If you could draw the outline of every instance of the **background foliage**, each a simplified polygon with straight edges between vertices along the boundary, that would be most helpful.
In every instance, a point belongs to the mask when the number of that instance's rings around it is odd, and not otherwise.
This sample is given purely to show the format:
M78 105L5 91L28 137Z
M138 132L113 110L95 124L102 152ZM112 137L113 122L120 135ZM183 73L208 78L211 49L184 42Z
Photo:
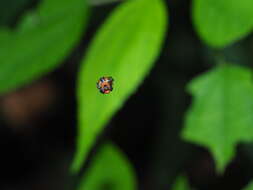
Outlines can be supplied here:
M149 189L170 189L174 190L189 189L252 189L253 169L252 143L253 139L253 80L251 67L253 58L253 40L252 36L253 24L253 2L249 0L199 0L185 1L167 0L74 0L70 1L66 0L13 0L0 2L0 110L2 161L3 181L0 185L2 189L81 189L124 190ZM107 95L100 94L96 87L96 81L103 76L112 76L115 81L113 91Z
M87 6L84 1L77 0L71 1L49 1L43 1L36 11L31 11L27 13L17 25L15 29L11 30L4 28L0 29L0 59L1 65L0 72L1 80L0 91L3 93L26 83L37 78L43 74L50 71L63 61L65 59L69 52L75 45L80 38L84 27L85 19L87 16ZM9 80L9 76L13 76L11 80ZM60 2L61 6L58 6Z

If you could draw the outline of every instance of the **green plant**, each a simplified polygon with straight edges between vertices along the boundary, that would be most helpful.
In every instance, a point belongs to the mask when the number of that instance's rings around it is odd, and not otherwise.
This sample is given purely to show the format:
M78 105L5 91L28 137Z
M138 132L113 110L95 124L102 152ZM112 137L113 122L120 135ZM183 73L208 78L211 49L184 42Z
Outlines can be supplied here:
M114 144L106 143L100 147L97 154L96 154L94 159L85 173L86 175L83 176L80 184L79 185L79 190L83 190L87 189L94 190L104 189L104 188L115 190L119 189L126 190L137 189L136 179L133 168L126 158Z
M87 12L87 6L84 1L78 0L71 1L65 0L66 1L54 0L55 1L45 0L39 6L36 11L28 12L23 18L14 31L6 28L0 28L0 60L1 64L0 69L0 92L5 93L29 82L56 68L66 57L80 39L86 22ZM58 6L59 2L62 6ZM10 81L10 76L12 76Z
M221 66L216 66L216 69L198 78L193 80L189 87L190 92L194 95L193 103L186 116L185 128L183 131L183 137L188 140L207 147L214 155L216 162L218 171L222 172L226 166L235 155L235 147L238 142L247 141L253 141L252 137L249 137L251 127L251 123L248 119L247 115L251 113L252 108L250 107L253 103L251 95L252 87L251 77L252 73L247 68L243 68L226 63ZM223 0L206 1L198 0L193 0L193 20L197 31L201 37L208 46L219 48L219 58L216 62L224 62L224 55L222 50L226 47L243 38L249 34L253 29L253 21L251 16L253 8L253 2L246 0L240 2Z
M117 6L95 34L81 63L77 78L78 124L77 146L71 169L73 174L78 173L85 162L98 137L102 133L105 126L131 95L134 94L154 65L159 55L166 36L169 23L168 14L164 0L126 0ZM234 158L236 145L241 142L253 142L252 122L253 102L253 94L252 71L246 66L241 66L229 62L224 55L225 49L249 35L253 29L253 0L192 0L192 19L196 31L209 50L219 51L219 58L213 62L213 68L192 80L187 86L188 91L193 97L192 103L185 116L185 125L181 132L182 139L208 148L214 157L217 171L222 173L230 161ZM27 84L58 67L72 51L80 40L83 34L89 14L89 8L85 0L43 0L36 9L25 14L14 30L4 27L0 28L0 93L4 94ZM81 181L79 189L100 189L101 184L111 184L110 189L121 189L132 190L137 188L134 172L131 165L118 149L112 144L103 144L94 158ZM115 80L115 90L108 96L100 94L94 86L100 76L112 76ZM184 177L179 179L173 189L190 189ZM121 166L122 172L112 165L116 164ZM251 189L250 185L247 189Z
M189 185L186 177L184 176L179 176L175 181L175 182L172 187L171 189L174 190L189 190L191 189Z
M77 142L77 150L74 162L72 167L73 171L78 171L95 141L97 136L101 133L102 129L112 116L123 104L126 100L135 90L150 70L155 60L159 53L162 41L165 33L166 23L166 12L162 0L139 0L137 1L128 1L119 6L111 15L98 32L89 49L87 54L83 60L81 69L79 75L78 88L79 112L79 130ZM104 96L97 92L92 81L97 81L100 77L105 76L112 76L115 80L115 91L109 96ZM101 109L101 105L106 105ZM111 37L113 33L113 39Z

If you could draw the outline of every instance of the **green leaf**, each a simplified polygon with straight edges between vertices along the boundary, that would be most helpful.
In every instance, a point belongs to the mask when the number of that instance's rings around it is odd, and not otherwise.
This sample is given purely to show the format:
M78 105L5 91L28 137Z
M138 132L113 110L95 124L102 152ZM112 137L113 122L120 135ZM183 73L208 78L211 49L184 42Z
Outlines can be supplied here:
M174 184L171 189L174 190L191 190L190 186L189 185L188 181L185 176L181 176L177 178L175 183Z
M119 2L124 0L88 0L88 2L92 5L102 5L112 3L114 3Z
M244 190L253 190L253 182L252 181L244 188L242 189Z
M24 8L28 6L30 4L35 2L31 0L9 0L7 1L0 1L0 26L5 25L12 25L15 21L16 20L18 15L22 12Z
M121 4L111 15L98 32L95 37L82 64L81 70L79 74L78 88L79 114L79 129L77 143L77 149L72 167L74 172L78 171L86 158L97 137L101 132L103 128L117 111L120 109L129 96L133 94L151 69L159 53L164 36L167 22L166 10L162 0L130 0ZM96 83L101 76L112 76L115 81L114 89L110 94L104 95L100 93L96 87Z
M253 27L253 0L239 0L241 1L233 0L193 0L193 18L196 29L203 41L207 43L210 46L218 48L222 48L235 42L245 37L252 31Z
M227 164L234 158L236 145L240 142L253 141L253 130L252 126L253 120L253 91L252 72L246 68L234 65L223 64L213 69L213 70L202 75L193 80L188 87L190 92L194 97L193 102L186 116L185 125L183 132L183 138L191 142L207 147L213 153L217 166L218 171L222 172Z
M0 29L0 94L14 89L31 81L52 70L64 60L81 37L83 31L87 13L87 8L85 0L44 0L40 5L36 11L30 12L24 16L21 23L19 23L15 31L11 31L6 29Z
M111 144L107 144L103 146L95 156L95 159L91 162L90 166L86 172L86 174L82 178L78 190L133 190L137 189L137 185L136 180L135 173L131 165L128 160L121 152L118 148Z

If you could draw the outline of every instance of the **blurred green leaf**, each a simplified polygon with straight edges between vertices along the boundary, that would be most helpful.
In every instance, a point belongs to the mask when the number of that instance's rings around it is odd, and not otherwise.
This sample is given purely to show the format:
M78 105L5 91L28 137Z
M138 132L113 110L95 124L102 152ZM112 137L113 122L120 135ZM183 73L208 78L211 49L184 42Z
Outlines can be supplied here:
M185 176L181 176L177 178L175 183L174 184L171 189L174 190L191 190L190 186L189 186L187 178Z
M18 15L22 12L25 7L29 5L29 4L34 2L34 0L9 0L7 1L0 1L0 26L5 25L9 25L13 24L16 19L17 19Z
M119 149L112 144L106 144L101 147L99 151L95 156L95 158L90 164L90 166L81 180L80 186L79 186L78 190L133 190L137 189L137 185L136 180L135 173L132 167L127 158L123 155Z
M244 188L242 189L244 190L253 190L253 182L251 182Z
M72 167L75 172L79 170L87 155L90 149L93 145L97 137L116 111L120 109L129 96L133 94L150 70L159 54L162 42L164 37L167 21L167 17L165 7L162 0L130 0L123 3L115 10L102 27L95 37L82 64L81 71L79 75L78 88L79 114L79 129L77 143L77 149ZM115 80L114 90L111 94L105 95L101 94L96 87L96 83L101 76L112 76Z
M0 29L0 93L3 93L18 87L27 83L54 69L58 65L69 55L71 49L76 45L82 34L87 15L87 8L85 0L44 0L40 5L36 11L27 13L19 24L16 30L12 31L5 29Z
M125 0L88 0L88 2L92 5L102 5L106 4L120 2Z
M196 29L203 41L204 41L209 45L214 47L221 48L231 44L239 40L247 35L252 31L253 27L253 1L251 0L197 0L193 0L193 18Z
M194 96L192 105L186 116L185 127L183 131L183 138L191 142L202 145L210 149L214 156L217 166L218 171L222 172L227 164L235 156L235 148L238 142L247 141L253 141L253 130L252 126L253 120L252 114L253 110L253 91L252 72L246 68L234 65L223 64L193 80L188 87L190 92Z

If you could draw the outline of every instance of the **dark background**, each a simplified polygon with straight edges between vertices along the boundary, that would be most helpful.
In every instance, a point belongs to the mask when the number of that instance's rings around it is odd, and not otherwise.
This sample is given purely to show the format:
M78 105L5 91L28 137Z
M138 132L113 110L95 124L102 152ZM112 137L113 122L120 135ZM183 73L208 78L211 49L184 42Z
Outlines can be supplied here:
M252 145L239 145L236 158L227 168L224 174L219 176L215 173L214 162L209 152L205 149L180 140L180 132L183 126L184 115L191 102L191 96L186 92L185 87L190 80L211 68L215 63L215 57L219 56L221 52L210 49L200 41L192 25L190 9L192 1L186 0L167 0L170 17L170 25L167 37L161 54L150 74L132 97L128 99L123 108L116 114L99 139L98 144L105 139L110 139L118 145L126 154L135 167L138 176L139 190L162 190L169 189L176 177L183 174L187 176L191 185L196 189L203 190L223 189L238 190L245 186L253 176L253 156ZM75 148L77 102L76 101L76 81L80 60L94 34L117 3L93 6L89 21L87 30L79 44L60 68L38 80L13 92L0 97L0 190L42 190L73 189L80 176L71 176L68 171ZM0 25L13 28L24 12L35 7L39 1L31 0L0 0ZM222 52L229 61L251 66L253 47L253 37L249 37L226 49Z

